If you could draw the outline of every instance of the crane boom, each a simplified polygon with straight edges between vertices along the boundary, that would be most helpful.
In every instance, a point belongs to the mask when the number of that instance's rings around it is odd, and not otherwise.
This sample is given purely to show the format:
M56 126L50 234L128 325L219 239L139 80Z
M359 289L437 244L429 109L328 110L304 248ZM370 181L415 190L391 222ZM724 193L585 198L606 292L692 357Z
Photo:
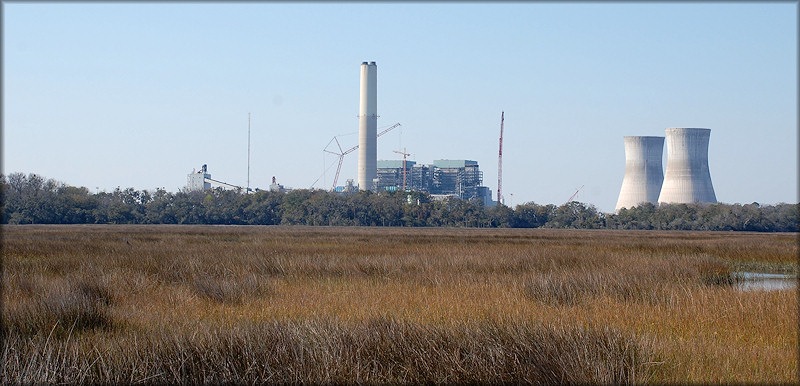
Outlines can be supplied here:
M497 194L497 198L498 204L503 204L502 187L502 151L503 137L504 115L504 111L501 111L501 122L499 142L498 165L498 175Z
M577 189L575 193L571 196L570 197L565 204L573 201L573 199L577 196L581 189L583 189L584 185L581 186L581 187Z
M379 137L387 133L397 127L402 125L399 123L397 123L393 125L377 134L376 138L377 137Z
M386 129L379 133L378 133L376 137L379 137L387 133L393 129L401 125L398 123ZM357 145L343 152L341 155L346 155L358 149L360 145Z

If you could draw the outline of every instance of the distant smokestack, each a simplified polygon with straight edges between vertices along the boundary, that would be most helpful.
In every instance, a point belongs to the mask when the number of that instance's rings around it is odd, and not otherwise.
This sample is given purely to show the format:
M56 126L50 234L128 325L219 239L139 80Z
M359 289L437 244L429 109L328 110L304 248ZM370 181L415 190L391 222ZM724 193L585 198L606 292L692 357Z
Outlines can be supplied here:
M375 61L369 63L363 62L361 66L360 87L359 124L359 147L358 170L358 184L359 190L373 190L373 180L377 178L377 67Z
M646 136L624 136L626 162L624 178L616 207L617 212L623 208L631 208L647 202L657 203L664 178L662 164L664 137Z
M708 152L710 129L698 128L666 128L667 163L665 176L658 203L713 203L717 202L710 175L708 161Z

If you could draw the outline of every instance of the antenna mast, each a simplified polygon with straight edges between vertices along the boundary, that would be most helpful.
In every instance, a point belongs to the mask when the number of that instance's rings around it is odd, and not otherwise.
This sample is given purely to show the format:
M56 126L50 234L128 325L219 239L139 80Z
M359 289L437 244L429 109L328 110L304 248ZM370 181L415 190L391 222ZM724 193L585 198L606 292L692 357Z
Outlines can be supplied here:
M250 131L251 117L251 113L248 113L248 156L247 160L248 164L247 173L247 185L246 192L248 192L249 194L250 188L249 186L250 182Z
M504 115L504 111L501 111L501 122L499 142L498 168L498 173L497 196L497 200L498 204L503 204L502 187L502 153L503 135Z

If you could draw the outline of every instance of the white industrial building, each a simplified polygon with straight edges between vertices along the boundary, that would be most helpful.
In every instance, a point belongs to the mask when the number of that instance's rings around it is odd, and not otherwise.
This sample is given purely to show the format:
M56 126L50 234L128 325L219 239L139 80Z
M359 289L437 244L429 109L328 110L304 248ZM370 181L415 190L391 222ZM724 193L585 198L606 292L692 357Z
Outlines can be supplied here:
M187 175L187 185L186 187L187 191L204 191L212 188L212 184L226 189L230 189L244 191L247 193L252 193L259 189L250 189L220 181L211 178L211 174L208 172L207 165L204 163L199 171L194 171Z
M187 175L187 191L202 191L206 190L211 189L211 174L207 170L207 165L203 164L200 171L194 171Z

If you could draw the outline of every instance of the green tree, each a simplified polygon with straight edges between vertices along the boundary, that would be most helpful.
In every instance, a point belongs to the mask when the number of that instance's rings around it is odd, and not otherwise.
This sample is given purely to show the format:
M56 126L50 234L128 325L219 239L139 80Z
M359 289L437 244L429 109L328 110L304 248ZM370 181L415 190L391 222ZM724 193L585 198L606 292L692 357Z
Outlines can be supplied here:
M500 227L501 228L505 228L513 226L514 218L514 211L509 207L502 204L498 204L485 210L486 216L486 226L494 228Z

